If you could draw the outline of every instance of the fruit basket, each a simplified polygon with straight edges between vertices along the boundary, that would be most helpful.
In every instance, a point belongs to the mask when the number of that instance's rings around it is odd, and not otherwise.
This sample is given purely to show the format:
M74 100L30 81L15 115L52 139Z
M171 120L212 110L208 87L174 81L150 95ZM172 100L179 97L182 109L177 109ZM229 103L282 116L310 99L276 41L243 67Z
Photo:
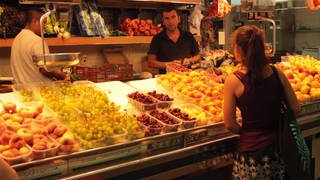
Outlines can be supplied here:
M107 145L111 145L115 144L124 143L128 141L127 137L128 133L127 130L126 130L122 128L119 130L117 131L119 132L115 132L115 134L111 136L107 136L105 139L105 141Z
M161 92L153 91L152 92L148 92L146 93L157 101L157 108L163 109L168 108L173 104L174 100L173 98L169 97L170 96L166 94Z
M177 99L184 102L189 103L198 104L200 101L204 96L202 93L193 88L187 86L182 88L185 88L180 90L182 91L180 91L176 88L173 88L174 94L175 99Z
M49 136L39 135L39 139L38 139L34 137L33 143L32 150L33 159L35 160L42 159L55 156L57 155L59 149L59 145L54 139ZM37 141L39 142L36 142Z
M14 149L9 149L0 153L0 158L1 158L7 162L11 165L16 164L28 162L32 160L32 150L30 146L26 145L24 146L18 150L17 149L13 150Z
M155 110L153 111L148 112L148 116L149 115L153 117L160 123L163 125L162 130L162 132L166 133L173 132L177 131L179 127L182 123L181 121L173 116L169 115L168 113L164 111Z
M185 112L188 112L189 116L197 118L196 125L199 126L206 125L213 119L213 115L211 113L204 110L198 106L193 104L188 103L186 104L182 104L179 106L178 107Z
M40 99L40 97L36 90L34 85L26 84L14 84L13 87L13 92L15 97L21 102L27 102L36 101Z
M140 125L143 127L144 131L144 135L145 137L159 135L161 133L163 126L162 124L158 122L155 118L150 116L151 115L146 114L142 114L142 115L137 117L137 119Z
M188 113L185 113L188 111L184 111L179 108L171 108L167 110L167 113L175 117L176 118L177 118L182 122L180 126L182 130L183 129L187 129L192 128L196 125L197 119L196 117L190 117Z
M128 103L130 104L137 109L141 111L148 111L155 110L157 107L157 101L153 98L150 96L146 95L142 93L137 92L133 92L135 93L128 94Z

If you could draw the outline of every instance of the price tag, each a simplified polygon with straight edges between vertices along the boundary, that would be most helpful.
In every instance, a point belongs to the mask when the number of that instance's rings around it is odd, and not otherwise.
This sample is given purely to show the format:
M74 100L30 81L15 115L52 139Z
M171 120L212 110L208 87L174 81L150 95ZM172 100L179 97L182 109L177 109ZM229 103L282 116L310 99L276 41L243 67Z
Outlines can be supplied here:
M151 152L160 150L167 149L175 147L183 146L183 136L174 136L176 137L172 137L165 139L164 139L150 143L149 145L148 143L148 152Z
M303 105L301 111L300 116L303 115L309 114L320 111L320 102L314 102L316 103L306 104L308 105Z
M186 145L199 141L200 141L208 137L208 133L207 129L198 129L200 130L193 131L187 134L186 133L185 140Z
M221 135L229 132L227 131L229 130L225 129L226 128L222 125L220 126L208 129L208 137L212 137Z
M122 148L123 149L116 150L109 152L102 153L93 155L90 155L85 157L77 158L69 160L69 167L72 169L88 166L105 162L111 161L113 160L131 156L143 153L144 152L146 152L147 148L147 146L145 145L139 145L141 144L130 147Z
M68 167L66 161L65 161L57 163L55 162L51 164L40 165L35 167L32 167L25 170L19 171L17 172L21 180L22 179L33 179L42 178L54 175L62 174L66 172Z

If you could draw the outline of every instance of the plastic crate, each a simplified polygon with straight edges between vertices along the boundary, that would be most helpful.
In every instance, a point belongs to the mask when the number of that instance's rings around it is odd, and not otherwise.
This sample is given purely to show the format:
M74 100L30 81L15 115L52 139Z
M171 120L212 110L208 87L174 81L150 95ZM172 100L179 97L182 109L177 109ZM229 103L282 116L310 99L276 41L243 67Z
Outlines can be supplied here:
M72 68L72 72L78 75L78 77L82 80L88 80L94 82L105 82L106 80L106 74L103 69L100 68L102 67L85 67L75 66L73 67Z
M163 125L162 130L163 133L176 132L182 123L179 119L174 116L171 115L165 111L163 111L155 110L161 113L163 113L171 119L174 119L172 120L176 123L170 124L169 124L160 119L159 119L156 117L151 115L152 112L148 112L148 115L154 118L160 123Z
M10 157L4 156L1 152L0 154L0 158L1 158L7 162L11 165L15 164L24 163L32 160L32 148L31 150L30 146L26 145L24 147L28 149L28 152L24 154L18 155L20 156Z
M122 81L127 80L132 80L133 78L133 65L131 64L105 64L99 67L85 67L75 66L72 68L72 72L77 74L81 80L88 80L94 82L101 82L118 80Z

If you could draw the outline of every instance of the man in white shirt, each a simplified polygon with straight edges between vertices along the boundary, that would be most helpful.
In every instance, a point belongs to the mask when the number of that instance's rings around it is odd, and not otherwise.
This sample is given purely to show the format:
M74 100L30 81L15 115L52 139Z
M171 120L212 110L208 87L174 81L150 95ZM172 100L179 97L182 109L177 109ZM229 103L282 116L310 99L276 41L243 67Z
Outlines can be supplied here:
M11 50L11 68L14 78L14 82L20 84L24 84L36 82L46 82L52 80L62 80L65 78L65 74L61 72L57 71L49 71L46 69L37 67L33 61L32 56L35 55L43 54L41 35L40 24L40 18L44 13L41 9L33 8L28 8L26 15L26 25L16 37L13 42ZM45 50L46 54L49 53L48 47L45 43Z

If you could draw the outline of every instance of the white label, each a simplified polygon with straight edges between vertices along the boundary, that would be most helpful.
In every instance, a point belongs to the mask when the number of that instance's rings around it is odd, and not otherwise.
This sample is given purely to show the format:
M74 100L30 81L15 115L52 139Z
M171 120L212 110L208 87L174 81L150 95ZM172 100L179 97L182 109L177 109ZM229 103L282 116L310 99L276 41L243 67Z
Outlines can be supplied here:
M218 41L219 45L224 45L225 43L225 32L219 32L218 35L219 43Z
M27 170L19 171L17 172L21 180L22 179L33 179L46 177L48 176L61 174L67 171L67 162L61 162L59 163L54 163L46 165L41 165L34 167L26 169Z
M208 136L210 137L220 135L225 133L229 131L225 129L224 126L220 126L222 127L219 127L208 129Z
M119 150L115 150L110 152L107 152L95 155L92 155L84 157L72 159L69 162L69 167L72 169L88 166L105 162L121 158L134 155L145 152L147 149L147 145L136 145L136 146L124 148Z

